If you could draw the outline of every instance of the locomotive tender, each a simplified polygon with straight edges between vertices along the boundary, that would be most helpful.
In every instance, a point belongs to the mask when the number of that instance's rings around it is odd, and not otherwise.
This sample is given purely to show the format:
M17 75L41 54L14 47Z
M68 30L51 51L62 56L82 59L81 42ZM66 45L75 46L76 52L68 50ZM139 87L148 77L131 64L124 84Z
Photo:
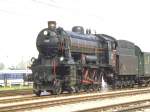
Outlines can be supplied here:
M116 87L120 87L120 88L129 86L133 87L136 84L148 84L150 79L150 73L149 69L150 61L150 53L146 53L146 54L141 51L139 47L128 41L124 40L117 40L110 36L103 34L91 34L91 30L86 30L86 35L82 26L76 26L72 28L72 31L66 31L62 28L56 26L56 21L48 21L48 28L43 29L38 35L36 42L36 46L39 52L38 59L32 58L32 62L33 62L31 66L33 82L34 82L33 87L33 92L38 96L40 96L41 92L45 90L54 94L59 94L64 91L73 92L77 92L81 90L86 90L84 91L93 90L99 90L101 87L102 76L106 82L111 86L115 88ZM145 61L144 57L148 58L147 66L146 64L144 68Z

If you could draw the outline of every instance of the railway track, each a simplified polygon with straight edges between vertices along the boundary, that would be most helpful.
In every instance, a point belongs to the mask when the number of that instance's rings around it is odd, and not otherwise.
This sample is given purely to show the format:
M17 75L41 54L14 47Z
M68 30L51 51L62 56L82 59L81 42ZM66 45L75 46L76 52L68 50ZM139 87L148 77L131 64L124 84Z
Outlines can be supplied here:
M59 96L55 95L57 96L53 95L49 96L49 95L47 96L37 97L34 95L25 96L19 97L14 97L8 98L10 97L6 98L0 98L0 104L10 103L23 102L33 100L46 99L53 98L57 98L73 96L83 95L87 94L88 95L87 93L78 93L76 94L70 94L72 95L68 94L63 94ZM135 95L133 94L149 93L150 91L150 89L141 89L141 91L137 90L133 91L134 90L127 90L133 93L131 93L122 91L120 95L119 91L114 92L116 93L111 92L103 93L99 93L98 95L94 95L97 97L98 96L101 96L97 98L101 98L114 97L115 97L114 95L120 96L125 95L131 94ZM95 92L91 93L93 94L97 94L98 92L93 93Z
M8 90L0 91L0 97L11 96L24 95L33 94L32 89L21 89L17 90Z
M145 100L142 100L134 101L122 103L110 105L104 106L93 108L83 110L75 111L73 112L101 112L106 111L111 112L109 111L114 112L124 112L135 111L141 109L149 108L150 106L150 98Z
M21 96L22 95L23 96L23 95L30 95L33 94L33 90L32 89L19 89L19 90L3 90L3 91L2 90L0 91L0 98L2 98L2 97L9 97L10 96L11 97L11 96ZM129 88L126 89L124 88L124 89L117 89L117 91L120 91L120 90L130 90ZM138 89L144 89L144 88L138 88ZM112 90L108 90L108 91L112 91ZM95 92L92 92L92 93L95 93ZM132 90L132 89L131 90ZM114 91L114 90L113 91ZM99 91L98 91L99 92ZM84 93L84 92L83 93Z
M5 100L3 101L6 103L0 104L0 112L5 112L20 111L32 109L42 108L47 107L57 106L60 105L76 103L85 101L90 101L100 99L106 99L111 98L124 96L135 95L149 93L150 91L150 89L138 89L136 90L117 91L115 92L99 93L86 94L82 95L67 96L61 97L63 96L59 96L56 98L51 98L47 96L45 97L35 97L34 101L31 97L31 99L26 98L26 101L25 98L23 102L22 101L23 99L17 99L17 102L10 103L8 99L6 102L5 101Z

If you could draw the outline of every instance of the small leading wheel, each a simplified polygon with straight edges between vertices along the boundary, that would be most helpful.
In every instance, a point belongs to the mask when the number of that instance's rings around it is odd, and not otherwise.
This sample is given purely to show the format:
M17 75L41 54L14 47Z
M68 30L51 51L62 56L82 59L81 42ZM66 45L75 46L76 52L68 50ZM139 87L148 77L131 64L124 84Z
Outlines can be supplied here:
M59 80L54 80L53 85L53 87L52 94L57 95L61 94L62 90L61 83Z
M41 91L39 90L33 90L33 93L37 94L36 95L36 96L40 96L41 95Z
M80 88L76 86L75 88L75 92L78 93L80 92Z
M52 91L52 94L57 95L61 94L61 87L57 87L59 86L55 87Z
M40 96L41 94L41 90L38 89L38 86L35 82L33 85L33 93L37 95L35 96Z

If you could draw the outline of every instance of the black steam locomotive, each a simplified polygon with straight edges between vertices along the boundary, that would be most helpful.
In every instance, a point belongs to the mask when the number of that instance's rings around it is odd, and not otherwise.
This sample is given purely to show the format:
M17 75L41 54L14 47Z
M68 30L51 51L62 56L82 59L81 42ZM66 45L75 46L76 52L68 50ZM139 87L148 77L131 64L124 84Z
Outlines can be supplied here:
M88 28L85 35L83 27L79 26L72 27L72 31L66 31L62 28L56 28L56 21L48 21L48 28L43 29L39 34L36 41L36 45L39 52L38 59L32 58L32 62L33 62L31 66L33 82L34 82L33 86L33 90L36 95L40 96L41 92L45 90L54 94L59 94L64 91L68 91L69 93L76 92L83 90L87 91L91 90L96 91L101 89L102 76L110 87L116 88L128 87L128 86L132 87L136 84L140 85L144 84L148 85L150 78L150 69L149 71L150 63L150 53L143 53L139 47L128 41L124 40L117 40L110 36L103 34L91 34L91 32Z

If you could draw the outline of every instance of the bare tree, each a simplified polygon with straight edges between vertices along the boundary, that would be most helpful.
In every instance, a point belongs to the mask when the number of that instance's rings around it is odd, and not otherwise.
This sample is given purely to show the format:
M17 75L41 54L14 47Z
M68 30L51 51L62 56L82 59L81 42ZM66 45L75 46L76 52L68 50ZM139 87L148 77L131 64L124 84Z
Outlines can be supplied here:
M27 65L25 61L22 61L18 63L16 67L16 69L26 69L26 65Z
M4 63L0 62L0 70L3 70L5 67Z

